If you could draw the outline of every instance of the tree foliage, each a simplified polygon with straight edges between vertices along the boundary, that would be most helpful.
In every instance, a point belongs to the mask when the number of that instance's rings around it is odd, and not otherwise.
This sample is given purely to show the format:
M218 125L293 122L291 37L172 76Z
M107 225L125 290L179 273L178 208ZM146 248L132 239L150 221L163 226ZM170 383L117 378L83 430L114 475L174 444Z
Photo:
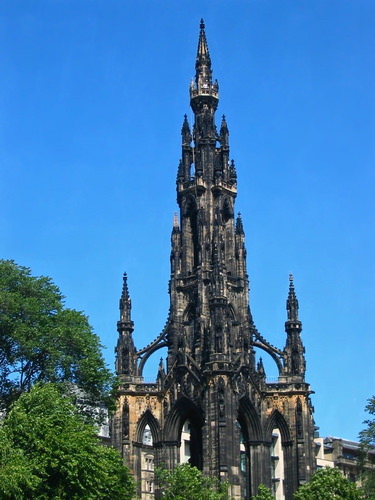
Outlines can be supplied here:
M172 472L165 469L157 469L156 473L162 493L163 500L229 500L228 491L228 484L219 482L214 479L204 476L201 471L187 463L185 463L176 467Z
M64 298L55 284L47 277L32 277L30 269L17 265L14 261L0 260L0 397L2 405L6 407L22 393L29 390L36 382L68 382L77 386L88 396L96 400L103 400L112 387L113 381L111 373L105 366L98 337L93 333L86 316L79 312L64 307Z
M33 473L31 462L22 450L14 447L14 443L8 437L6 430L0 427L0 499L19 499L24 498L24 492L33 491L40 481Z
M131 500L133 493L133 484L127 469L123 466L122 459L116 450L102 445L98 439L94 425L87 422L67 396L61 395L58 389L52 384L36 385L29 392L24 394L14 403L4 419L0 432L1 445L0 452L0 499L15 500L26 498L44 499Z
M365 408L366 411L372 418L367 419L363 422L366 427L359 433L359 436L361 448L361 459L360 464L363 470L361 478L362 481L365 498L375 500L375 396L368 400L368 403Z
M333 498L339 500L360 500L362 497L360 490L356 486L356 485L344 477L338 469L327 467L328 468L321 469L314 473L309 482L299 487L297 491L294 495L294 500L325 500Z
M270 493L272 492L265 486L266 485L260 484L258 488L258 492L257 495L252 497L252 500L274 500L274 496Z

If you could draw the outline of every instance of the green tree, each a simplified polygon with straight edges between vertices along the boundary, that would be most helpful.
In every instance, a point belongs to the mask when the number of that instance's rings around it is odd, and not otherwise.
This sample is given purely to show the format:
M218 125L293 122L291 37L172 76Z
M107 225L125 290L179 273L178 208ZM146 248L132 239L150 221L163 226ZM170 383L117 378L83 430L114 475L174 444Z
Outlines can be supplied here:
M309 482L299 487L297 491L294 495L294 500L325 500L333 498L339 500L359 500L362 498L362 494L355 484L344 478L338 469L329 467L319 470L313 474Z
M20 499L24 498L23 492L28 491L33 491L41 480L33 474L31 462L21 449L15 448L12 441L8 437L6 431L0 427L0 499Z
M130 500L133 495L133 483L128 471L123 465L122 459L116 450L102 445L97 435L95 426L87 421L78 411L76 407L66 395L62 395L55 385L49 383L42 385L36 385L27 393L22 394L11 407L3 421L0 433L2 445L0 449L0 499L15 500L26 498L40 499L99 500Z
M274 500L274 496L273 496L268 488L262 484L260 484L258 488L258 492L257 495L252 497L252 500Z
M375 396L368 400L368 403L365 408L366 412L372 417L363 422L366 427L359 433L359 437L361 448L361 456L360 465L363 470L361 477L365 498L375 500Z
M185 463L176 467L172 472L165 469L157 469L156 473L162 493L163 500L229 500L228 491L228 483L223 483L211 478L204 476L201 471L189 464Z
M55 284L47 277L32 277L30 269L18 265L13 261L0 259L0 402L5 408L21 394L39 382L69 382L74 387L78 386L86 395L87 400L103 401L109 394L114 382L113 377L105 365L98 336L94 334L86 316L79 312L64 307L64 298Z

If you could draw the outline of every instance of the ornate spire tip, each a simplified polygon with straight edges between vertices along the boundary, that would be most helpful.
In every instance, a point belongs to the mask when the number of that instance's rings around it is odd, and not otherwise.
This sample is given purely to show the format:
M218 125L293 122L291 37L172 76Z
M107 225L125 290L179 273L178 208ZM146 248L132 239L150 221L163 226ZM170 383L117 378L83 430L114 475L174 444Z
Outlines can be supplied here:
M128 296L128 289L127 278L127 274L125 271L123 274L123 282L122 295L125 296L125 295Z

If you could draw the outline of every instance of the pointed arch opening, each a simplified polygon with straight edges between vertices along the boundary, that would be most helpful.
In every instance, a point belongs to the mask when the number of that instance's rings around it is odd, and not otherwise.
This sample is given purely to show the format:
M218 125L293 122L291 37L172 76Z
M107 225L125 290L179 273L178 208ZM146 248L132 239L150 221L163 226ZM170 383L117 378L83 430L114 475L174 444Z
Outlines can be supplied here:
M239 423L244 434L244 438L248 441L257 443L263 440L262 430L260 420L256 410L254 406L251 402L248 396L243 396L240 400L238 415L237 419Z
M291 435L289 427L285 419L279 410L275 409L266 422L265 430L266 440L271 443L270 450L271 475L272 487L272 492L276 500L281 500L285 498L285 484L289 481L291 473L290 470L289 458L291 445Z
M145 445L149 446L153 446L153 442L152 433L149 424L146 424L142 436L142 444Z
M180 461L186 461L201 470L203 466L202 453L202 427L204 423L202 413L198 407L189 399L185 397L181 397L176 403L169 415L166 421L165 430L165 434L170 436L171 441L175 441L179 443L180 450L179 455Z
M136 442L140 444L152 446L160 440L160 428L158 423L156 419L150 410L146 410L141 417L138 422L136 434L135 438ZM144 442L144 437L146 433L148 436L148 443Z
M135 438L136 443L135 462L135 467L137 470L137 475L140 479L140 480L137 486L137 492L140 497L147 499L153 497L155 486L154 470L156 459L156 450L155 445L160 439L160 428L156 419L150 410L146 410L139 420L138 423Z
M273 429L278 428L280 431L280 436L283 444L290 443L291 439L291 435L289 427L284 417L278 409L274 409L273 411L267 420L265 427L265 437L266 441L271 442L272 440L272 435Z

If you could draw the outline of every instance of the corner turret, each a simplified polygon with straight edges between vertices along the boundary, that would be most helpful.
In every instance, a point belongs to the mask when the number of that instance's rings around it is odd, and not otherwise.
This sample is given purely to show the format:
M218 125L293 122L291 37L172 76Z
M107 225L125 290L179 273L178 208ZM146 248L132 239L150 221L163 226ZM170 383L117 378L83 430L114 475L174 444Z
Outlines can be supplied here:
M118 342L115 350L116 356L116 371L117 375L136 375L136 352L132 337L132 333L134 330L134 324L131 318L131 300L129 294L127 280L127 274L124 272L123 279L123 284L121 297L119 302L120 314L120 319L117 324L117 328L119 335Z
M299 306L295 291L293 274L289 274L289 291L286 303L287 315L287 320L285 324L285 330L287 334L287 339L284 351L285 352L284 375L288 376L297 377L304 381L306 366L304 354L305 350L301 338L302 323L298 318Z

